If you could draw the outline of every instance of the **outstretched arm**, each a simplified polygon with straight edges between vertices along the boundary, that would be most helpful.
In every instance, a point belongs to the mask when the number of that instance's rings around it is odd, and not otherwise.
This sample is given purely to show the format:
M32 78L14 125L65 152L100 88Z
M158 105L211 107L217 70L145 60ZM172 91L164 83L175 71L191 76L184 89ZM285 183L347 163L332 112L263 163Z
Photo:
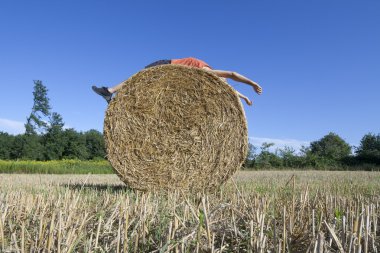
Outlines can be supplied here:
M245 96L240 93L241 92L236 91L239 97L243 99L244 99L247 104L247 105L251 106L252 105L252 101L248 99L249 98Z
M260 85L246 77L236 72L230 71L219 70L205 69L208 71L215 74L220 77L227 78L229 78L238 82L241 82L249 85L252 86L256 93L260 95L262 93L262 89Z

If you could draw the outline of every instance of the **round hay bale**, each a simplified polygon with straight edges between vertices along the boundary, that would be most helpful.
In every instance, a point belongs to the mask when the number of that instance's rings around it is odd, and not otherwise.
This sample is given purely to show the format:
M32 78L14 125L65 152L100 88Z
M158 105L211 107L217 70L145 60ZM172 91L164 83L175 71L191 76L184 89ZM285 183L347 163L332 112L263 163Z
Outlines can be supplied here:
M212 190L219 186L232 176L234 172L240 168L246 157L248 141L246 120L243 108L235 90L220 78L204 70L175 65L163 65L142 70L127 80L125 85L110 103L106 113L104 125L104 133L108 159L121 180L132 188L143 190L166 189L179 189L195 191Z

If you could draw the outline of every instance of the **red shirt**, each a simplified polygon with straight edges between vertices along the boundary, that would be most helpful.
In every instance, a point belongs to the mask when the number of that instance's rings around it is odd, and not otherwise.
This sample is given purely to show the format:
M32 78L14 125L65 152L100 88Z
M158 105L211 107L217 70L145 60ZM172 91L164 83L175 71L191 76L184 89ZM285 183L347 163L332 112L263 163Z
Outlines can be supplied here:
M191 67L202 68L206 67L211 69L211 68L207 63L203 61L192 57L188 57L188 58L177 59L173 59L171 60L171 64L175 64L188 66Z

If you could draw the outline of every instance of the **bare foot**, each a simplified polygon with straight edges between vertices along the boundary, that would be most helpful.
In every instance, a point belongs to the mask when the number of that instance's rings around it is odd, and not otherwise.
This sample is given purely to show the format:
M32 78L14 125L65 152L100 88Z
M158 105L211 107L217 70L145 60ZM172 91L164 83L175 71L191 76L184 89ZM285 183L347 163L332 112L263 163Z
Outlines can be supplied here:
M253 87L253 88L257 94L260 94L258 95L262 94L262 87L259 85L258 84L254 84Z

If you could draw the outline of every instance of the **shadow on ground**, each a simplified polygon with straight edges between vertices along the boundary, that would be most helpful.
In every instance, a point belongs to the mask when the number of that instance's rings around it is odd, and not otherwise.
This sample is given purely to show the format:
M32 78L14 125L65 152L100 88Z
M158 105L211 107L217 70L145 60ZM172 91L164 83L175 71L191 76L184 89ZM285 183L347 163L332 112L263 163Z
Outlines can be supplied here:
M75 190L96 191L100 191L114 192L112 193L119 192L124 192L129 191L127 192L134 191L134 190L129 187L125 185L120 185L100 184L90 184L71 183L67 184L60 184L61 187L65 187L71 189L71 190Z

